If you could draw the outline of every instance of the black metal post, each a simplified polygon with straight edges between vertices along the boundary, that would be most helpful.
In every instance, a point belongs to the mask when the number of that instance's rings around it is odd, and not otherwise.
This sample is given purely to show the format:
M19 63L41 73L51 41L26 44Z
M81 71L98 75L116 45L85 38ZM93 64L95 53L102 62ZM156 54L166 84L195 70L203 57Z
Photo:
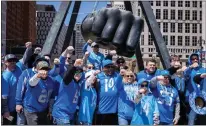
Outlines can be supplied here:
M51 53L60 33L64 22L66 17L72 1L62 1L59 10L55 17L54 21L50 30L47 37L44 45L43 48L41 55L47 54L51 54Z
M69 46L71 38L74 28L78 14L81 3L81 1L75 1L75 2L72 13L68 28L66 34L65 41L64 39L64 44L62 50L62 52Z
M143 70L144 70L144 64L142 56L143 56L141 52L140 45L138 42L135 54L136 56L138 67L140 71ZM127 11L131 11L133 14L131 3L130 1L124 1L125 8Z
M164 68L165 69L171 68L170 67L170 63L169 59L170 59L169 53L167 49L167 47L165 43L159 28L159 26L157 22L153 12L150 4L149 1L139 1L139 3L141 7L146 20L147 24L149 28L149 30L154 40L155 45L157 50L160 57L160 59Z

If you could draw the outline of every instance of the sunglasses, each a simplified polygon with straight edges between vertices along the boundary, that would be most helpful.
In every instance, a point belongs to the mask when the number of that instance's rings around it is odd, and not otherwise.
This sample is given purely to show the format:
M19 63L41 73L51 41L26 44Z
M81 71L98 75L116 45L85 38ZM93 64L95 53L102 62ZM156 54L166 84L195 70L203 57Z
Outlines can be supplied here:
M91 46L94 48L99 48L99 46Z
M122 64L126 62L124 61L119 61L117 62L118 64L122 63Z
M131 78L135 76L131 75L127 75L125 76L129 78L130 76Z
M16 62L18 61L14 59L11 59L7 60L7 62Z
M169 77L168 76L164 76L164 79L169 79Z
M143 88L144 87L148 87L148 84L144 85L142 83L141 87Z
M94 67L88 67L88 69L92 69Z
M193 58L190 60L198 60L198 58Z
M110 66L104 66L107 68L114 68L114 66L112 65L108 65Z

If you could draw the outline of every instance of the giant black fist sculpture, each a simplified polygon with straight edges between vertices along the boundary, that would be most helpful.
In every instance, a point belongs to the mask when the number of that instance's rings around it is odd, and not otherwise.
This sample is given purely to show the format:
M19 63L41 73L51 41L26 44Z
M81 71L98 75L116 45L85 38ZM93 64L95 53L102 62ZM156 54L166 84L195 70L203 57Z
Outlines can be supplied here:
M101 48L107 49L116 50L117 54L123 56L130 57L134 55L140 36L144 23L143 19L139 17L135 16L129 11L123 11L116 8L105 8L100 10L96 13L87 15L83 21L81 27L81 31L83 36L85 40L92 39L92 40L97 42Z

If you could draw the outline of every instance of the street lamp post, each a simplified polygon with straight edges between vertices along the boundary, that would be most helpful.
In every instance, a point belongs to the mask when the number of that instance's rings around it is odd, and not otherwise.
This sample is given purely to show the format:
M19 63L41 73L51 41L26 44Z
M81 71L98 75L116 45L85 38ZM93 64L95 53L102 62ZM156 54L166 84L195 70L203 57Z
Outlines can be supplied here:
M200 60L203 67L206 68L206 41L204 39L200 39L199 41L198 39L198 43L200 46L200 56L201 60Z

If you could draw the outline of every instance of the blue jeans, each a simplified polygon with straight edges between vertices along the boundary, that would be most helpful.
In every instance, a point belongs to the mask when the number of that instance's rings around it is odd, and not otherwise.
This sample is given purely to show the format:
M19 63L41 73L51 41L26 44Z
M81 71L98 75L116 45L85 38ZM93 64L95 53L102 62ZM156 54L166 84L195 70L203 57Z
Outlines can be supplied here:
M191 109L191 110L188 116L188 125L194 125L196 117L197 114Z
M119 125L130 125L131 121L132 120L125 119L121 117L118 116L118 121Z
M17 125L25 125L26 123L26 119L24 113L24 112L20 113L17 113Z
M71 123L71 121L67 119L60 119L53 117L54 119L53 118L53 123L56 125L70 125Z

